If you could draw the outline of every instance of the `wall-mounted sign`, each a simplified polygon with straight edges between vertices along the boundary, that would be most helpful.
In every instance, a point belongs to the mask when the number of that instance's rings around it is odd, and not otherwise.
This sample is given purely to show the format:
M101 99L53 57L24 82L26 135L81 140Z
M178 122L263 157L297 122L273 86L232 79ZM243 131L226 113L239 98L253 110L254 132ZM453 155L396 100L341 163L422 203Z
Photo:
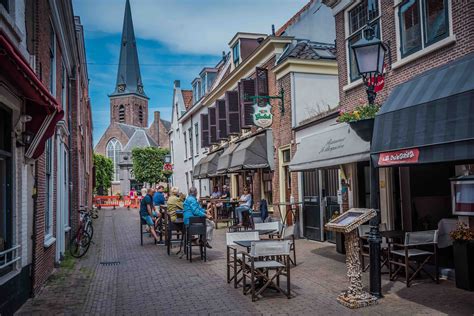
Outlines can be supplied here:
M380 153L378 163L379 166L384 166L404 164L417 163L419 158L419 150L416 148L412 149L409 149L390 152Z
M272 119L271 106L268 102L265 106L259 106L258 103L254 104L254 109L253 120L255 125L259 127L266 128L271 126L272 124Z
M169 163L164 163L163 166L163 170L166 171L173 171L173 164Z

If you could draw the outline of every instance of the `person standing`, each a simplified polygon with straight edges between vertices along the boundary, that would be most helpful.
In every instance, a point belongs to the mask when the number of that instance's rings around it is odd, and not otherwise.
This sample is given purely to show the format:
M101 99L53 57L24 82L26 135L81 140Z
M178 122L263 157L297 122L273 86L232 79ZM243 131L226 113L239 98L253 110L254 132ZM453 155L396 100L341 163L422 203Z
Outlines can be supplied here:
M208 248L212 248L209 242L211 242L213 237L213 232L215 227L215 223L211 221L212 217L209 213L210 213L211 209L209 207L206 211L200 206L196 196L197 196L197 189L194 187L190 187L188 196L185 201L183 206L184 210L183 216L184 224L189 226L189 218L193 216L204 217L206 218L206 236L207 241L205 246Z

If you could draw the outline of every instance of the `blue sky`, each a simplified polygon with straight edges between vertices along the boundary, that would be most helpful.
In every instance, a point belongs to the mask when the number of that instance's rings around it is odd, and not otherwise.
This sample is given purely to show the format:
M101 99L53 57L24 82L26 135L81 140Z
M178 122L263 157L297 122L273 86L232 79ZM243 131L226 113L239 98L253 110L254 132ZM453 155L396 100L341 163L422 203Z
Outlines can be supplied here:
M310 0L130 0L143 82L145 91L150 98L149 105L149 122L152 122L153 111L160 110L162 118L170 120L173 80L180 80L183 88L188 89L192 81L203 67L216 65L222 55L222 51L229 51L228 43L237 31L263 33L269 34L273 23L277 29ZM73 0L75 15L79 15L84 26L90 84L89 88L93 112L94 144L98 141L110 122L109 101L107 95L114 90L120 47L120 39L124 12L125 0Z

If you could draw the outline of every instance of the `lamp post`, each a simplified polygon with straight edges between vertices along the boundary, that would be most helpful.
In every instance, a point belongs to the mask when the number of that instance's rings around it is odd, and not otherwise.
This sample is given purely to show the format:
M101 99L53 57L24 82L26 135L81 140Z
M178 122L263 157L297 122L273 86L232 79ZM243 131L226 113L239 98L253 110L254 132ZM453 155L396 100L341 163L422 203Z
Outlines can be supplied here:
M358 70L365 84L369 104L373 106L376 96L375 87L378 77L383 73L384 61L388 46L384 44L381 40L375 37L375 29L368 24L362 33L362 38L351 46L354 54ZM382 297L381 286L381 266L380 262L381 244L381 237L379 229L380 219L380 212L378 202L378 173L373 164L372 159L370 159L370 207L376 210L377 216L371 219L369 223L370 229L368 240L369 242L370 264L370 294L380 298Z
M170 154L166 154L164 157L164 165L166 166L171 164L171 156ZM167 180L167 189L169 195L169 177L168 172L166 176ZM166 168L164 168L165 171L169 170Z

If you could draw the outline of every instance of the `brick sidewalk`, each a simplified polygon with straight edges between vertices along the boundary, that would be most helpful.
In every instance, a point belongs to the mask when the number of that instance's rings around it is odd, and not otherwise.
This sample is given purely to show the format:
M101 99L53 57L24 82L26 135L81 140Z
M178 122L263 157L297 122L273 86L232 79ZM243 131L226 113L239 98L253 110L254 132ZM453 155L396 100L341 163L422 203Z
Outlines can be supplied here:
M154 245L150 238L145 238L143 248L139 240L138 211L125 209L109 210L103 209L96 225L95 241L85 258L79 260L70 272L59 271L36 298L29 300L17 314L23 315L34 314L86 314L117 315L134 313L139 315L154 314L195 314L210 315L233 314L296 314L300 315L331 314L345 315L352 314L396 314L400 315L429 314L472 315L474 311L474 293L456 289L451 281L441 281L440 285L424 281L407 289L402 282L389 282L384 274L383 288L384 298L379 305L352 311L338 304L334 299L347 285L344 256L336 253L334 245L303 240L297 240L297 256L298 266L292 270L292 288L294 297L290 300L280 295L267 294L262 300L252 303L250 297L243 296L241 288L236 289L226 283L225 252L225 229L216 230L212 249L208 250L208 260L205 264L197 259L191 263L174 255L166 256L166 247ZM116 265L104 265L99 262L120 262ZM367 285L368 273L364 273L364 280Z

